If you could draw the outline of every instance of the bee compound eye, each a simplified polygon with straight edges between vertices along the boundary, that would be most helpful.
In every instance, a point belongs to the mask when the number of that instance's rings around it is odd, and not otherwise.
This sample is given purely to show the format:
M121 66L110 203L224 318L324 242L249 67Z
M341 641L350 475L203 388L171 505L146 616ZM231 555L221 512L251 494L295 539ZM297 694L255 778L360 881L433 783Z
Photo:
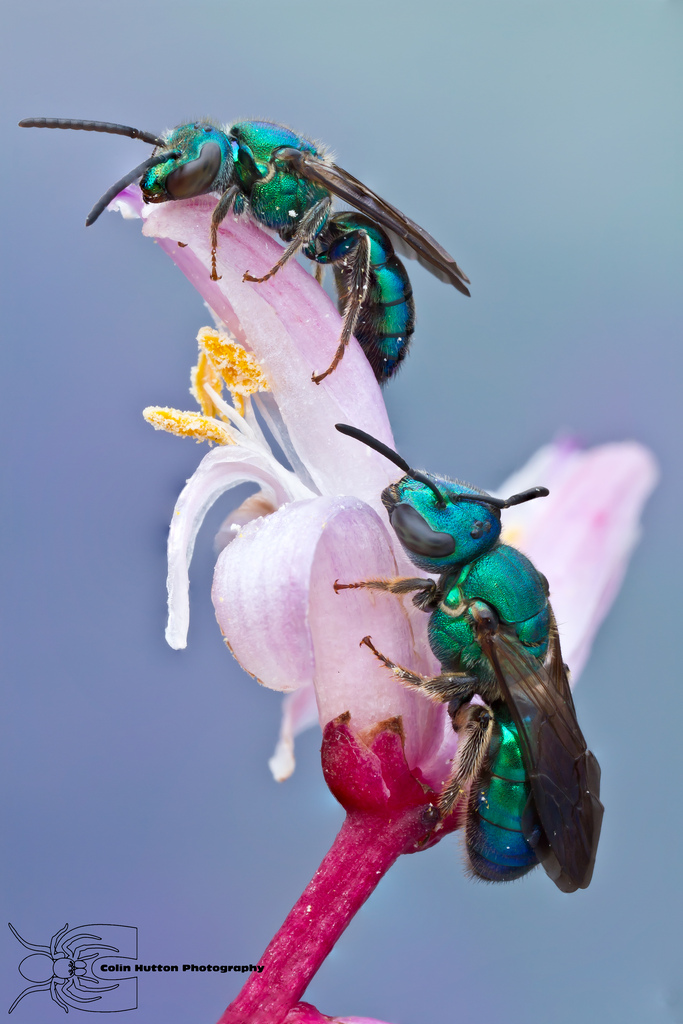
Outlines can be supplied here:
M391 513L390 522L401 544L409 551L425 557L436 558L445 557L453 553L455 549L455 540L450 534L434 531L420 513L410 504L402 502L397 504Z
M207 192L217 175L222 162L222 152L220 146L214 142L206 142L202 147L200 154L197 158L175 169L169 174L165 184L166 190L172 199L181 199L195 197Z

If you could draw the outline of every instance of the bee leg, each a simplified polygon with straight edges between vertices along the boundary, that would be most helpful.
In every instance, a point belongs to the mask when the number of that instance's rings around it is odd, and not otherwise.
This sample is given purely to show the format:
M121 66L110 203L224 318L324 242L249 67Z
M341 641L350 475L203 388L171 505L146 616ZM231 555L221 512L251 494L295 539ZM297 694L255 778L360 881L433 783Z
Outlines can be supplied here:
M243 276L243 280L255 283L263 283L269 279L306 245L315 237L328 214L331 203L330 197L325 197L313 206L303 217L292 240L275 265L263 277L255 277L246 271Z
M345 589L366 589L381 590L400 595L416 592L412 602L422 610L428 611L435 607L442 596L438 586L433 580L421 578L409 578L395 577L388 579L373 579L361 582L346 584L334 583L334 589L336 593Z
M480 772L489 747L494 721L493 713L490 707L474 704L459 707L452 717L453 728L458 735L458 749L448 781L439 798L438 805L442 818L452 813L466 791L469 784Z
M320 263L316 263L315 270L315 278L318 284L322 286L324 277L324 273L325 269L324 265Z
M349 233L339 244L344 246L344 259L348 259L351 264L350 284L346 306L344 310L342 330L339 344L330 366L322 374L312 375L312 381L318 384L336 369L355 330L359 314L367 294L371 269L371 244L367 232L361 231ZM331 252L325 262L337 262L341 257L335 259Z
M217 274L216 259L218 240L218 227L230 211L234 204L239 190L238 185L232 185L222 195L212 214L210 231L211 251L211 258L212 266L210 278L215 281L220 280L220 276Z
M465 673L443 673L435 677L427 677L395 664L378 651L373 644L370 637L366 636L361 641L361 645L366 645L386 667L391 670L398 680L407 685L418 689L435 702L449 704L455 702L459 705L471 700L480 684L476 678Z

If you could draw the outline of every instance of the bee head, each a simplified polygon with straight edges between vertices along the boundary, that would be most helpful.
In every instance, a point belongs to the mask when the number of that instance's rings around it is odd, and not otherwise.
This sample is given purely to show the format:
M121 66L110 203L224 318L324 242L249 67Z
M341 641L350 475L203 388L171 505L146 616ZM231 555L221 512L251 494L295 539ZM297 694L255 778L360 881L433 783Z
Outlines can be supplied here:
M499 509L486 503L488 495L461 483L440 477L429 477L429 482L407 475L383 491L382 499L397 537L411 560L420 568L429 573L440 574L456 564L468 562L492 548L499 540L501 525Z
M389 485L382 493L382 502L387 510L392 527L411 561L426 572L439 575L458 563L466 563L491 549L499 539L501 527L501 509L549 494L546 488L537 487L513 496L504 501L463 483L412 470L398 454L358 428L337 424L337 430L361 441L389 459L406 473L397 483Z
M164 141L163 148L156 149L154 156L165 151L169 153L169 159L149 168L141 179L140 186L145 202L156 203L171 200L193 198L216 190L224 191L231 181L234 169L234 159L230 141L222 130L206 122L198 122L179 126L172 130Z

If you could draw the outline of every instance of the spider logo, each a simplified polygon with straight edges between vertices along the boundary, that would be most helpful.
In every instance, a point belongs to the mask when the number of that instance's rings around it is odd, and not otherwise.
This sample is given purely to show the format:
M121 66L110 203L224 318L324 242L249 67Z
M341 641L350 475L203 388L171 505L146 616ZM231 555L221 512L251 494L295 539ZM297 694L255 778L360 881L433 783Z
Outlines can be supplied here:
M10 922L10 931L23 946L33 952L22 960L18 969L25 979L33 983L25 988L14 1001L8 1012L12 1013L20 1001L28 994L44 991L49 992L52 999L68 1013L70 1008L111 1012L110 1000L105 997L105 1004L97 1007L85 1005L103 1001L103 994L125 987L120 982L104 985L92 972L93 962L109 953L121 953L122 942L117 946L105 944L102 937L109 931L111 938L119 938L121 929L125 940L131 931L135 933L135 957L137 946L137 929L118 925L87 925L69 930L68 922L53 935L48 945L30 943L22 938ZM135 1008L137 1004L137 989L135 981L135 998L131 1005L130 998L124 999L125 1005L116 1006L117 1010ZM129 988L125 990L128 997L132 994ZM86 929L97 929L100 935Z

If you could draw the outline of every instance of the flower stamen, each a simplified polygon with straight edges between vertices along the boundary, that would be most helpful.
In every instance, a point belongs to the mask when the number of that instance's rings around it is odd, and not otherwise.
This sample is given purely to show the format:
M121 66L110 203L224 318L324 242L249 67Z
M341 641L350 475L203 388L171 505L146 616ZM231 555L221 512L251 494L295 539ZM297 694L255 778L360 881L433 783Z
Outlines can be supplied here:
M203 327L198 333L197 338L200 348L200 356L198 364L193 373L193 391L204 411L206 411L202 395L206 398L205 385L219 393L223 382L231 393L235 408L243 417L245 412L245 397L261 391L270 391L270 386L257 359L233 338L214 327Z
M193 437L199 442L206 441L213 442L219 445L231 445L236 443L229 428L225 426L217 419L192 412L184 412L176 409L150 406L143 410L143 418L157 430L163 430L182 437Z
M191 370L191 383L190 392L197 402L201 409L203 414L207 416L216 416L216 409L211 397L205 392L208 387L220 394L223 384L222 379L210 358L204 352L200 351L198 362Z
M228 405L216 390L206 383L204 387L208 399L212 402L215 407L216 411L226 423L231 423L244 435L257 442L263 438L260 430L258 439L251 424L247 422L243 414ZM244 436L239 440L244 441ZM247 404L243 401L243 406Z

